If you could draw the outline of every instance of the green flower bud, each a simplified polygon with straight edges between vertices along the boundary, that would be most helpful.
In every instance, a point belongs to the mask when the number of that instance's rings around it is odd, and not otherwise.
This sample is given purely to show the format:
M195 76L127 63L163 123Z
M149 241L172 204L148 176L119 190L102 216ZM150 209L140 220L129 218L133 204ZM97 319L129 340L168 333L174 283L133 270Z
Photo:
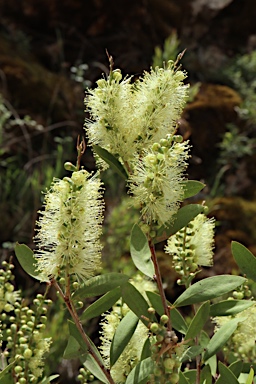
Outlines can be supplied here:
M77 171L77 167L70 162L65 162L64 166L65 170L75 172L73 171Z
M159 330L159 325L156 323L152 323L150 327L150 331L154 333L157 333Z
M163 364L165 368L166 372L172 372L173 369L175 364L175 360L169 357L169 358L164 359Z
M25 359L30 359L31 358L33 353L31 349L27 348L24 352L23 355Z
M163 324L167 324L169 319L167 315L162 315L160 319L160 322Z
M18 374L22 372L23 370L23 368L19 365L17 365L14 369L15 373Z
M5 303L4 310L6 312L11 312L14 308L11 304L7 303L6 305Z
M120 82L122 78L122 74L121 74L120 70L115 70L112 72L112 76L113 78L116 82Z
M160 144L158 143L154 143L152 146L152 150L154 151L158 151L160 147Z
M155 310L153 307L149 307L148 309L148 313L151 314L155 314L156 311Z
M97 87L104 88L105 88L106 84L106 81L104 79L100 79L96 81L96 84L99 86Z

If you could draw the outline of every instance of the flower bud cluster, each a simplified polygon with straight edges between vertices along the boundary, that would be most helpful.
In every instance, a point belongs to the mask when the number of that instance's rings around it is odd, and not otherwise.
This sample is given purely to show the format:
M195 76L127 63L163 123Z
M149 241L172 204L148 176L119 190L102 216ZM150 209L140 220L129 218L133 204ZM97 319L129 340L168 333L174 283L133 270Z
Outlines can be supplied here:
M235 315L234 317L228 316L215 317L213 320L216 324L215 331L217 331L220 327L229 322L231 318L241 319L235 331L227 342L223 349L224 354L227 360L229 360L229 357L241 360L245 363L254 364L256 357L255 335L256 321L256 304L253 305L241 312Z
M252 297L252 292L249 286L248 285L248 280L247 283L245 283L243 284L234 291L233 292L233 298L237 300L247 299Z
M0 285L1 305L0 312L1 330L3 334L2 343L5 347L1 357L9 364L16 361L12 369L12 374L15 379L15 383L23 384L32 383L37 383L39 378L43 372L43 360L45 355L49 350L51 340L44 337L45 324L47 320L47 307L51 304L51 300L47 300L39 293L33 301L33 306L28 306L21 302L21 295L20 291L15 291L14 285L10 281L14 280L14 276L11 272L14 266L10 263L4 261L2 264L4 269L0 269Z
M80 368L79 372L79 376L78 374L77 378L81 384L86 384L92 382L94 380L94 376L86 369L84 368Z
M178 135L166 135L165 139L161 139L159 143L155 142L149 150L145 150L141 156L135 159L134 166L134 171L129 180L130 193L133 195L134 205L141 205L141 211L144 222L148 224L153 222L161 225L171 221L173 217L176 213L183 198L184 191L183 188L183 182L184 178L183 173L187 166L187 161L189 157L188 151L189 147L188 142L182 142L182 137Z
M211 266L213 261L214 224L214 219L208 219L205 214L199 214L196 218L174 235L168 239L166 249L165 247L166 252L172 255L173 259L173 266L175 270L181 277L177 282L180 285L188 286L189 284L198 272L200 266Z
M167 326L169 319L167 315L162 315L159 322L149 322L148 326L151 333L151 345L152 359L154 363L154 370L151 379L150 383L155 384L177 384L179 380L179 369L181 365L181 356L184 351L184 345L178 342L178 338L174 330L169 331ZM152 312L152 308L149 308L150 313Z

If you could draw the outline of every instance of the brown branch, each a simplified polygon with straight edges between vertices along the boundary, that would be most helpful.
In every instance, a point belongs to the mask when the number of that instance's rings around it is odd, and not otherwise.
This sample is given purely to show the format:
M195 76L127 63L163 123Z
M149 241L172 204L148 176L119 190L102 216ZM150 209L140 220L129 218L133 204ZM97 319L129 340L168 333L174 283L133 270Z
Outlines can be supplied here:
M156 255L155 250L154 243L153 245L150 241L149 245L151 253L151 258L153 262L154 266L155 274L155 278L158 288L162 302L164 310L165 315L167 315L169 320L168 321L167 326L169 331L173 330L172 329L170 318L170 308L167 302L164 290L159 266Z
M76 311L73 307L72 302L70 296L65 295L56 280L52 280L51 282L52 284L60 294L60 295L65 303L67 308L68 309L73 320L80 334L88 349L88 353L91 355L98 365L109 382L111 384L115 384L112 377L110 373L107 369L102 363L97 355L94 350L93 350L89 340L83 329L82 325L79 319L78 315Z

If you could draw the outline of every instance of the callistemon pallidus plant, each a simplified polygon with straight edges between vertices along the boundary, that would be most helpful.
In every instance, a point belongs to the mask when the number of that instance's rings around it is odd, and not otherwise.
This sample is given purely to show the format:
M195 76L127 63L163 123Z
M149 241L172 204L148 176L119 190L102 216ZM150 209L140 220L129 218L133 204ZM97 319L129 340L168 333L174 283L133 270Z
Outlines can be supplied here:
M201 266L211 267L213 263L214 233L214 219L207 218L204 204L189 204L187 199L195 195L204 187L202 183L188 179L186 174L190 155L190 144L177 133L177 125L188 95L188 85L183 84L187 74L180 69L179 62L168 62L161 68L151 69L136 80L127 76L123 77L120 70L113 68L113 61L110 57L110 73L96 82L95 88L88 89L85 100L86 111L90 113L85 126L88 143L92 148L99 170L90 174L80 165L86 142L77 143L78 155L77 164L66 163L65 168L72 173L62 179L55 179L46 194L43 208L39 213L35 238L36 248L34 253L23 245L16 245L16 254L23 268L33 277L57 289L72 318L69 324L70 337L64 352L64 358L79 357L82 365L78 379L81 383L95 380L107 384L210 384L219 376L222 383L240 383L235 379L242 370L236 364L236 370L221 363L217 372L216 354L230 338L244 317L236 315L246 309L253 316L255 311L248 309L253 302L237 299L212 302L233 290L239 293L247 278L236 275L213 276L194 283L194 279L200 271ZM112 167L126 182L131 207L136 207L140 213L138 222L134 223L130 239L130 254L138 273L134 278L121 272L108 272L99 274L101 251L100 237L104 211L103 188L100 175L107 167ZM184 286L184 291L172 304L167 300L155 245L166 242L162 249L166 251L165 259L173 268L173 273L179 274L178 284ZM233 253L244 274L256 280L256 263L249 252L236 242L233 248ZM97 348L86 332L87 322L100 315L104 316L99 321L101 345ZM229 321L230 327L216 319L220 327L212 337L203 329L209 330L210 316L236 316ZM186 321L179 309L183 306L190 308L190 323ZM92 304L82 307L88 297ZM242 325L240 334L247 332ZM244 256L241 263L240 252Z

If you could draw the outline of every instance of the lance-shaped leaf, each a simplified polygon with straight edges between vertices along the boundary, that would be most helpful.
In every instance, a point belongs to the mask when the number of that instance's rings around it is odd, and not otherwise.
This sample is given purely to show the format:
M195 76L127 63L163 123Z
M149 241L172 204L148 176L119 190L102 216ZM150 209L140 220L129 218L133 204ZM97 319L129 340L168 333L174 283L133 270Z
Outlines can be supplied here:
M244 300L235 300L231 299L233 300L224 300L210 306L210 316L214 317L217 316L229 316L234 315L241 312L246 309L255 304L255 302L254 301Z
M151 344L149 338L147 338L144 344L141 355L141 360L143 360L151 356Z
M135 331L139 320L137 316L131 311L129 311L121 321L118 326L116 330L111 344L110 351L110 365L113 366L118 359L129 342Z
M81 354L80 359L81 361L88 370L95 376L105 384L109 384L109 381L104 374L102 370L99 366L98 364L88 351L88 348L86 343L81 336L81 335L75 324L72 321L68 320L68 323L70 335L74 338L81 348L83 353ZM101 365L104 366L104 363L100 354L97 348L90 338L86 334L87 340L88 340L90 345L90 349L97 357Z
M151 278L153 277L154 273L154 268L153 263L151 259L151 253L147 238L139 226L136 223L133 227L131 234L130 249L131 254L133 261L135 265L142 273Z
M7 376L8 373L13 366L17 365L17 363L18 359L15 359L14 361L9 364L0 372L0 375L1 383L9 382L7 383L12 383L13 377L12 379L12 375L8 376L10 375ZM9 380L9 377L11 380L12 381L7 381L8 379ZM5 382L4 379L5 380L6 378L6 380Z
M88 307L86 309L83 313L80 318L80 320L86 320L99 316L108 310L117 302L121 295L121 291L119 286L111 291L108 292L103 296L97 300Z
M221 362L219 360L218 366L220 375L216 382L216 384L239 384L239 382L238 380L231 370Z
M64 351L63 356L64 359L70 359L77 358L81 355L85 354L86 353L85 349L81 347L79 343L74 337L70 335L68 341L67 345Z
M187 379L183 373L184 372L180 372L179 375L179 384L190 384L190 383Z
M235 241L233 241L231 247L233 256L241 271L244 274L249 278L255 281L256 281L256 258L246 247L239 243Z
M202 329L206 322L209 317L210 305L209 301L208 301L201 305L196 314L193 318L189 326L186 334L185 339L186 340L192 339L198 335L198 334Z
M243 362L240 360L238 360L229 365L229 368L236 377L238 378L241 372L242 372L243 366Z
M210 368L208 365L205 365L202 370L201 372L200 379L200 383L205 384L212 384L212 376Z
M153 363L151 357L148 357L140 362L137 366L132 369L127 378L125 384L137 384L148 378L148 377L153 371L154 364Z
M87 358L80 357L80 360L86 369L90 372L97 378L99 379L101 383L108 384L109 384L109 381L102 371L101 369L94 359L89 353L86 357Z
M109 164L112 169L117 172L120 176L126 180L128 177L127 173L125 169L121 163L117 160L117 158L110 153L105 149L101 147L98 145L93 145L93 148L94 152L108 164Z
M231 291L244 283L246 279L240 276L224 275L219 275L204 279L194 284L188 288L180 295L173 305L177 307L193 304L206 301L211 299L216 298Z
M177 232L184 227L189 224L189 222L195 218L196 216L204 211L204 207L202 205L196 204L188 204L190 205L186 205L179 209L177 213L174 217L174 219L170 225L165 225L161 226L157 232L157 235L155 240L153 241L156 243L163 241L169 238L169 237Z
M14 250L17 258L21 266L24 270L27 273L32 277L43 282L49 282L49 278L41 274L36 270L37 266L36 267L37 262L34 256L33 252L29 247L24 244L22 244L16 243Z
M181 362L192 361L192 359L199 355L200 354L204 351L204 348L201 346L196 346L198 345L187 348L181 358Z
M53 374L55 375L51 375L50 377L48 377L43 378L42 382L41 380L39 384L48 384L53 380L59 377L59 375L57 374ZM4 384L3 382L2 384Z
M196 377L197 373L196 369L190 369L190 370L183 372L183 374L189 383L189 384L193 384L196 383Z
M75 324L72 321L68 320L68 324L70 336L72 336L76 341L80 347L82 353L86 353L88 350L87 344L85 342L81 336L81 335Z
M254 375L254 371L253 368L251 368L245 384L252 384L253 382Z
M214 355L222 348L232 335L235 331L239 323L245 320L247 318L240 318L238 319L232 319L227 323L225 324L220 328L218 330L213 336L210 340L206 349L205 353L203 357L204 361L207 361L210 357Z
M171 303L167 302L171 309L170 310L170 317L171 323L173 328L183 334L186 334L188 326L185 320L180 313ZM155 293L156 292L147 291L146 293L150 302L152 306L161 317L164 313L165 313L160 295Z
M109 291L115 288L124 284L129 280L129 276L120 273L116 273L108 273L101 275L90 278L92 279L87 280L85 284L79 289L74 293L73 297L78 298L83 298L97 296L104 294Z
M121 287L122 297L124 301L128 306L145 325L147 325L147 323L143 318L143 316L148 316L148 307L149 307L147 302L137 289L131 284L130 283L126 283Z
M184 194L183 199L186 199L191 197L195 195L201 191L205 186L206 185L198 181L194 180L188 180L183 183L184 185Z

